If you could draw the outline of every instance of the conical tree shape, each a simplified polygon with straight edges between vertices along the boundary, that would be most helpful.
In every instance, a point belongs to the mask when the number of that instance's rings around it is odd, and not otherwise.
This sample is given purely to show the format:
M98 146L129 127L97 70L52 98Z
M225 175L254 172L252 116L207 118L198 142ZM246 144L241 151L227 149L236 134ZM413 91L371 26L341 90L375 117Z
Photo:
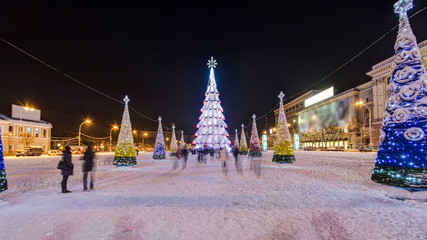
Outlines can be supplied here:
M227 137L229 136L226 130L227 126L225 122L224 123L225 118L223 114L223 109L219 97L219 93L217 89L214 72L214 67L215 69L217 64L213 57L208 61L208 65L210 69L210 73L209 82L205 96L204 104L201 110L201 114L199 118L200 121L197 125L198 130L196 133L196 138L193 143L196 149L208 148L219 149L225 147L226 145L230 145L230 141Z
M244 129L244 124L242 124L241 127L242 127L240 143L240 152L243 156L244 155L248 154L248 149L249 151L248 147L245 134Z
M381 141L377 155L375 167L373 171L372 180L380 183L412 189L427 188L427 141L426 137L427 129L427 78L425 69L422 63L421 55L414 35L410 26L406 11L412 8L412 0L401 0L395 4L395 12L400 14L400 24L395 49L394 62L395 66L389 87L389 94L384 114L384 118L380 132Z
M165 159L166 155L165 149L165 145L163 132L161 120L163 119L160 117L158 118L159 122L158 131L157 133L155 145L153 155L153 159Z
M282 163L291 163L295 161L294 150L293 152L292 141L288 127L285 113L283 103L283 98L285 95L281 91L279 95L280 103L278 119L278 123L275 142L274 143L274 149L273 162Z
M250 142L249 151L249 156L255 157L259 157L262 155L261 152L261 148L259 139L258 134L258 132L256 124L256 116L255 114L252 116L253 120L252 129Z
M180 145L180 149L187 147L186 146L186 144L184 140L184 134L182 130L181 132L181 136Z
M128 108L129 97L128 99L127 95L124 99L125 105L120 131L118 137L117 145L113 164L119 166L131 166L136 164L136 152L134 146L134 139L133 139L131 123Z
M173 157L178 149L176 137L175 130L175 125L173 125L172 128L172 134L170 146L170 149L169 149L171 157L172 155Z
M7 190L8 188L7 180L6 175L5 168L3 151L2 136L2 130L0 127L0 192Z
M239 130L235 129L235 135L234 144L233 148L239 150L240 148L238 136L238 131Z

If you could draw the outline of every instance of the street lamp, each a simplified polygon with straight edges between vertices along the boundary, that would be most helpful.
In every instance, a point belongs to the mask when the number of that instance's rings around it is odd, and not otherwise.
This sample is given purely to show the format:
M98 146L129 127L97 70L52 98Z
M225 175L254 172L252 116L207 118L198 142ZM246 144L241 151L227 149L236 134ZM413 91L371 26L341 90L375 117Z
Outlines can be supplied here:
M144 132L142 139L142 145L144 153L146 149L145 146L145 137L149 135L148 134L147 132Z
M112 150L111 145L112 147L112 132L114 129L118 129L119 127L117 125L113 125L110 131L110 137L109 140L110 140L109 149L110 153Z
M85 121L81 123L79 127L78 138L78 145L80 148L81 138L81 129L82 125L86 124L84 123L90 124L91 122L91 120L90 119L86 119Z
M372 150L373 147L372 136L372 126L371 111L369 107L367 106L366 105L363 101L356 102L355 106L361 106L365 107L368 111L369 119L369 146Z

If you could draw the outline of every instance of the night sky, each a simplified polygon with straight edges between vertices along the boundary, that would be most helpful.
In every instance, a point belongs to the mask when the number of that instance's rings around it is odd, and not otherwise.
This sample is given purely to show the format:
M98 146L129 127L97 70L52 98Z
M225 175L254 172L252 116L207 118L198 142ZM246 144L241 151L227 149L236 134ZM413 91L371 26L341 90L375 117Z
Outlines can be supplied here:
M230 134L243 123L250 123L252 113L261 116L277 104L280 89L288 96L298 93L334 70L381 36L398 23L398 15L394 13L393 5L397 0L370 0L348 1L339 0L309 1L201 1L136 1L132 4L121 1L3 1L0 5L0 36L62 71L116 99L123 99L125 95L129 95L131 106L151 118L162 116L166 125L175 122L178 129L182 129L188 134L194 134L208 81L209 71L206 64L211 55L217 60L216 79ZM121 122L123 105L107 98L55 72L0 41L0 68L1 90L0 113L10 114L12 104L28 104L42 110L42 119L53 123L53 136L75 136L79 125L85 117L91 118L95 123L84 132L100 137L108 136L111 124ZM371 66L392 56L397 29L380 42L347 66L321 83L311 88L322 90L334 85L338 93L370 80L365 73L371 70ZM427 10L409 20L419 43L427 38ZM130 111L133 128L147 130L156 128L156 124ZM410 10L410 15L427 6L427 1L414 0L414 9ZM264 119L258 122L259 131L264 127ZM268 121L272 124L274 115L270 113Z

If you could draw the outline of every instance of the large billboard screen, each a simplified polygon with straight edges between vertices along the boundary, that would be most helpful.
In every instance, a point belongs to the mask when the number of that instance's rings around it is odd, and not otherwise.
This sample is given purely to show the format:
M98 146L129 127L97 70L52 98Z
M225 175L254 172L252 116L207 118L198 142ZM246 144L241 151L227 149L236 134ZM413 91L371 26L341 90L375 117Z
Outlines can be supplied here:
M299 131L304 132L326 128L331 127L339 126L343 126L347 125L352 116L350 111L349 98L345 98L320 107L303 113L298 116Z

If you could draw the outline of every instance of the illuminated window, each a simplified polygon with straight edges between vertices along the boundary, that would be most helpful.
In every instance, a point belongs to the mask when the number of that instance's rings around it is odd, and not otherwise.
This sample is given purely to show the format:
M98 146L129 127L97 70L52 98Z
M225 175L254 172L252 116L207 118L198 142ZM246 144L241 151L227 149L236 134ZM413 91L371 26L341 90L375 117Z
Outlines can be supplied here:
M40 135L40 130L41 129L37 128L35 130L35 137L39 137Z
M28 127L27 128L26 134L27 133L29 135L31 135L32 131L32 128Z

